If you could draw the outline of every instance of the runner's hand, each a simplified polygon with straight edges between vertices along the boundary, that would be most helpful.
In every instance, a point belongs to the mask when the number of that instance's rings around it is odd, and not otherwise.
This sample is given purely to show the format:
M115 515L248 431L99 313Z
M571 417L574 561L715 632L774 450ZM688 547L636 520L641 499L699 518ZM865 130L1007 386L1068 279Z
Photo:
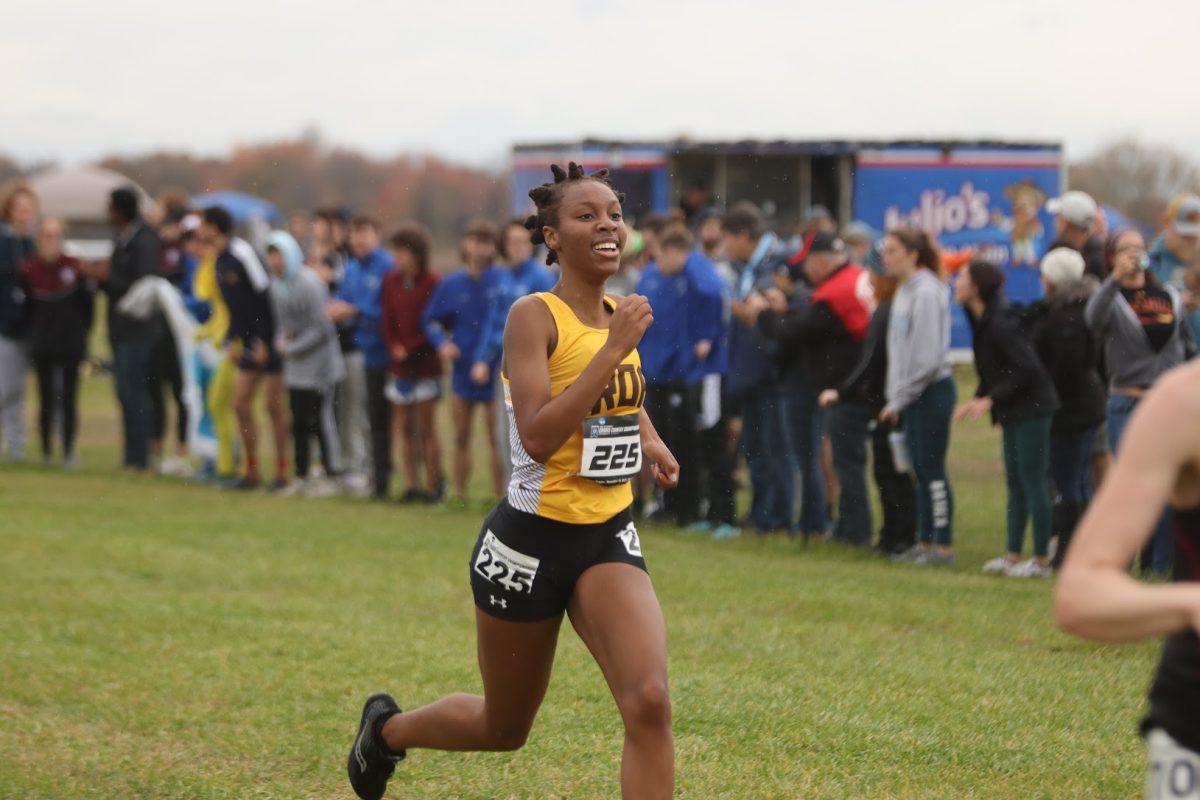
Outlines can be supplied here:
M252 358L255 364L264 365L268 362L269 352L266 342L260 340L256 343L252 352Z
M651 441L643 443L643 453L650 463L651 473L659 487L666 489L673 489L678 485L680 468L678 463L668 448L660 441Z
M634 350L653 321L652 309L646 297L639 295L629 295L618 301L610 323L608 344L617 349L622 359Z
M477 385L484 386L490 381L490 367L485 361L475 361L471 368L470 375L471 381Z

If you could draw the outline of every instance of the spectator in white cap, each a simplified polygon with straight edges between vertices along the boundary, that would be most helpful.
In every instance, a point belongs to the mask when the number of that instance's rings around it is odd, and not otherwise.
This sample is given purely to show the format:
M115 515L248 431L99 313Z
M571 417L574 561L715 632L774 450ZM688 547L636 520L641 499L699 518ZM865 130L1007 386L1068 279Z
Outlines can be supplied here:
M1099 371L1101 348L1097 335L1089 328L1085 316L1086 303L1098 287L1096 280L1085 272L1084 256L1072 248L1060 247L1049 251L1042 259L1040 268L1046 299L1031 307L1028 322L1031 339L1058 392L1061 404L1053 417L1050 433L1050 473L1054 487L1053 533L1058 542L1051 565L1056 568L1061 564L1073 531L1091 499L1093 489L1091 466L1095 440L1106 415L1106 390Z
M1078 251L1084 258L1086 272L1102 281L1106 275L1105 269L1104 242L1092 233L1100 211L1095 199L1083 191L1071 190L1059 197L1050 199L1046 204L1047 211L1055 216L1056 237L1047 250L1065 247Z

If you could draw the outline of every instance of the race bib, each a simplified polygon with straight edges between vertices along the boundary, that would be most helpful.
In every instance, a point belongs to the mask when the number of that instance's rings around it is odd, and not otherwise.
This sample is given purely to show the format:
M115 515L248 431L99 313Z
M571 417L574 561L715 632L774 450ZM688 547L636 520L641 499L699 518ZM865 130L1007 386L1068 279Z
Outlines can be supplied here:
M531 593L540 562L539 559L519 552L506 545L497 538L492 531L488 530L483 539L473 567L474 571L490 583L496 584L508 591L527 594Z
M618 485L629 481L640 472L642 461L639 413L594 417L584 420L582 454L579 475L602 485Z
M1181 746L1162 729L1156 728L1149 731L1146 738L1148 757L1145 797L1149 800L1200 800L1200 755Z

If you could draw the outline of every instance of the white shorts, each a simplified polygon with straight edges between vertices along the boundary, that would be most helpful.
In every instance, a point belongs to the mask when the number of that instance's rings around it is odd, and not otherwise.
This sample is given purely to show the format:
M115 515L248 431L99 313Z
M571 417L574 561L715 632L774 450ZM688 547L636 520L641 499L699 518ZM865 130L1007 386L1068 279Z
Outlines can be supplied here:
M1182 746L1161 728L1153 728L1145 736L1148 758L1145 800L1200 800L1200 755Z
M400 378L395 378L385 386L384 394L393 404L406 406L428 401L439 399L441 395L441 385L439 380L435 378L422 378L418 379Z

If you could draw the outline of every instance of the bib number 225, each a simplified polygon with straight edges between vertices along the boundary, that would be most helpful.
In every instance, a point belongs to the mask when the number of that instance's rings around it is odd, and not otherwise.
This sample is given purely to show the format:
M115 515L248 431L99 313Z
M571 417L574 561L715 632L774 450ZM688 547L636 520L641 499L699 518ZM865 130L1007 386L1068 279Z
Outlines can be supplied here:
M641 468L642 458L640 438L640 422L637 413L610 417L599 417L586 420L584 424L580 476L603 485L617 485L628 481L638 474Z

